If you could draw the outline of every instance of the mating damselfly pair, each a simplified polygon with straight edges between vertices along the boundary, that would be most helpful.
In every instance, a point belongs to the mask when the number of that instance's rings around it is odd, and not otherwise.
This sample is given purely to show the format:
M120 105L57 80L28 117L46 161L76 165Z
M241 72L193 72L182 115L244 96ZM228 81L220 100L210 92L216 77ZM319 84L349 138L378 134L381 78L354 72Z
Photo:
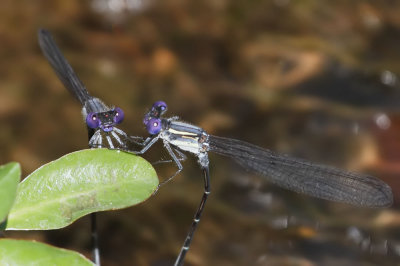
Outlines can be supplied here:
M282 155L243 141L215 136L209 134L201 128L182 121L177 117L163 118L168 106L164 101L156 101L144 117L143 122L150 136L144 139L130 136L116 126L124 120L124 114L121 108L115 107L109 107L100 100L91 96L62 54L48 31L41 29L39 33L39 43L43 52L64 85L82 104L82 114L89 132L89 146L93 148L104 147L114 149L118 149L136 154L143 154L160 139L178 169L174 174L165 180L169 181L183 169L181 161L187 159L183 152L187 152L194 155L197 159L203 174L204 184L204 192L188 233L174 265L183 265L185 256L190 246L195 231L202 215L206 201L211 191L211 187L208 152L214 152L231 158L246 169L252 170L278 186L297 192L306 194L313 197L365 207L385 207L391 205L393 196L390 187L378 178L371 176L338 169ZM128 149L130 142L140 146L137 150Z

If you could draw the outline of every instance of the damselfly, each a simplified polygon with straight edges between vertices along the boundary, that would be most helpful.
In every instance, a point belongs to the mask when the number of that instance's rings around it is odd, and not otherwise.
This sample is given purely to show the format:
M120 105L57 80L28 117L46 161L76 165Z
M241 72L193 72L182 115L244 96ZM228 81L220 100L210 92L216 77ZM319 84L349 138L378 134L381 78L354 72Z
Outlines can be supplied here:
M115 127L123 121L124 117L124 113L121 108L115 107L110 108L99 99L91 96L88 92L85 87L59 49L48 31L41 28L38 32L39 44L42 51L63 84L82 104L82 115L88 130L89 143L89 147L94 148L101 148L103 147L115 149L115 148L126 149L126 144L130 138L121 130ZM91 213L91 229L94 261L96 265L100 266L100 257L98 245L98 238L96 226L96 213Z
M391 205L393 200L391 188L381 180L372 176L355 173L302 160L282 155L243 141L210 135L201 128L179 120L178 117L162 118L167 109L166 102L160 101L154 103L151 109L145 116L143 121L150 136L143 143L143 148L135 153L142 154L161 138L166 149L179 169L169 180L183 169L181 162L181 151L189 152L195 155L203 172L204 184L204 192L188 233L174 265L183 265L184 259L187 252L200 219L207 199L211 191L210 186L209 163L208 152L214 152L232 158L245 168L254 171L273 183L284 188L318 198L360 206L371 207L385 207Z

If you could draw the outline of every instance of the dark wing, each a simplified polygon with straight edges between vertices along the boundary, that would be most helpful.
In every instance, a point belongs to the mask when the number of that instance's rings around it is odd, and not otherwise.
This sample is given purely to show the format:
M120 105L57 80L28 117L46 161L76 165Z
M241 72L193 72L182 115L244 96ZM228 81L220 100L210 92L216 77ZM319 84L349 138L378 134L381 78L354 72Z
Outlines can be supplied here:
M346 203L359 206L376 207L383 207L391 205L393 201L393 197L391 189L386 183L377 178L367 175L355 173L309 162L304 160L293 158L275 153L252 144L233 139L209 136L210 150L219 154L231 157L244 167L254 171L266 177L270 181L279 186L293 191L328 200Z
M65 87L84 105L86 101L92 98L81 81L77 76L74 71L57 46L53 39L51 35L47 30L43 29L39 29L38 34L39 44L43 53L47 59L50 63L57 75L62 82Z

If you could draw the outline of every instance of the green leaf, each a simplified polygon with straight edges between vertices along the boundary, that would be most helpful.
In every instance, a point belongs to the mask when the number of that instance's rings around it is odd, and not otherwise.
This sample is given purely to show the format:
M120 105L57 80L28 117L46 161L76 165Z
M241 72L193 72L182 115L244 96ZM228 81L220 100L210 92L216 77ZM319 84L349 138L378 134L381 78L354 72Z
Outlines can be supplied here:
M16 201L9 214L6 226L6 230L45 230L65 227L84 215L94 212L124 208L142 202L152 195L158 184L158 179L155 171L151 164L142 158L131 154L114 150L100 149L92 149L71 153L62 157L39 168L21 182L18 188Z
M82 265L86 266L95 265L82 255L76 252L54 247L42 243L31 241L7 239L0 239L0 265L11 265L16 266L20 265L27 266L25 265L38 266L54 265L61 266L63 265L68 266L75 266Z
M14 202L16 196L17 186L20 180L21 172L20 166L17 162L12 162L7 164L0 167L0 222L2 222L7 216Z

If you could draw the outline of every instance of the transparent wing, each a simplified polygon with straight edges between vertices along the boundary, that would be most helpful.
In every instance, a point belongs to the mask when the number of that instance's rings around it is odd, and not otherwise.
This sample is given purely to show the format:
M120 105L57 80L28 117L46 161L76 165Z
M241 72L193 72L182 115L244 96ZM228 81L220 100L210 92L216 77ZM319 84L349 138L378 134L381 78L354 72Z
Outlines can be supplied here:
M38 34L39 44L43 53L53 68L59 78L62 82L65 87L84 105L86 101L92 98L81 81L77 76L74 71L57 46L53 39L51 35L47 30L43 29L39 29Z
M321 165L275 153L252 144L237 140L213 136L209 136L210 147L210 151L233 158L242 166L264 176L273 183L279 186L293 191L328 200L346 203L359 206L376 207L383 207L391 205L393 201L393 197L391 189L386 183L372 176L350 172L327 166Z

